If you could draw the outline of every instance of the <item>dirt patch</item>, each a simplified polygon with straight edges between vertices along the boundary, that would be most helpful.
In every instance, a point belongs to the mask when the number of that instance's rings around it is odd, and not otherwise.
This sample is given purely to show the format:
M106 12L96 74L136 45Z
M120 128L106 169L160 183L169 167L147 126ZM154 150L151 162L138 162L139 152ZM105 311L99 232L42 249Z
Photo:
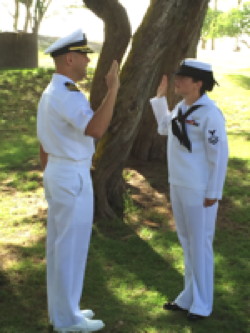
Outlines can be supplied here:
M167 165L161 162L146 162L134 160L129 160L125 169L125 173L128 174L126 182L127 183L127 187L134 202L140 207L145 210L154 212L156 214L167 217L169 227L175 230L175 226L170 203L169 192L169 186L167 176ZM220 202L217 220L217 225L220 229L237 230L244 228L242 224L238 224L231 218L232 203L228 198L224 197ZM151 219L146 218L140 222L153 228L159 227L159 222Z
M161 224L160 217L165 217L168 221L168 227L175 229L169 196L169 189L167 177L167 167L165 164L158 162L147 162L130 160L125 170L128 175L127 180L127 188L132 198L137 205L150 214L154 218L147 218L147 213L145 214L146 218L140 222L152 228L160 227Z

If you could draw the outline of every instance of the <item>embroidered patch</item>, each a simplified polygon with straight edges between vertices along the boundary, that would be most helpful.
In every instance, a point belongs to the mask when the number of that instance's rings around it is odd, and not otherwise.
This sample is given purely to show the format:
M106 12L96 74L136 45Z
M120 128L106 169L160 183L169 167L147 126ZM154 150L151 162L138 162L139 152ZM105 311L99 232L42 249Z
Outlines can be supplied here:
M185 120L186 123L197 127L199 126L199 122L198 124L194 119L187 120L189 119Z
M217 143L219 140L218 136L215 135L216 130L209 130L208 132L210 133L210 137L208 138L208 142L214 145L217 144Z

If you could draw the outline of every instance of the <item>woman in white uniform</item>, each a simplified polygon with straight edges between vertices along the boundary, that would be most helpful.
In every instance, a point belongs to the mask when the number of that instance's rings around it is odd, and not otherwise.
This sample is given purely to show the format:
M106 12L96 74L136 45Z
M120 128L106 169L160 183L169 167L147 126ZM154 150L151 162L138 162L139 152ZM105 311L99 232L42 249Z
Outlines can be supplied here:
M207 96L206 91L211 91L216 82L213 76L211 65L194 59L185 59L181 64L175 76L175 93L181 96L183 100L177 104L173 111L169 112L166 97L168 83L165 74L157 90L157 96L150 100L158 125L158 132L162 135L168 135L168 143L167 150L171 201L178 237L183 248L185 268L184 288L173 302L168 302L163 305L165 310L179 311L187 311L188 319L193 320L205 318L211 314L213 303L213 277L214 273L213 242L218 205L218 200L222 199L222 193L226 172L228 156L228 148L224 117L214 102Z
M91 109L90 105L83 93L76 87L75 82L83 79L89 59L86 54L93 51L88 47L86 37L80 29L71 34L58 40L46 50L54 59L56 70L51 81L43 93L39 102L37 120L37 132L40 143L40 154L44 175L44 184L46 197L48 204L47 245L47 287L49 320L57 332L65 333L74 331L83 333L97 331L104 327L104 323L100 320L91 320L94 314L92 310L80 310L80 304L86 263L93 221L93 193L90 172L91 163L94 150L94 138L100 138L106 130L111 120L114 106L119 86L118 69L118 63L114 61L106 77L107 93L102 103L95 113Z

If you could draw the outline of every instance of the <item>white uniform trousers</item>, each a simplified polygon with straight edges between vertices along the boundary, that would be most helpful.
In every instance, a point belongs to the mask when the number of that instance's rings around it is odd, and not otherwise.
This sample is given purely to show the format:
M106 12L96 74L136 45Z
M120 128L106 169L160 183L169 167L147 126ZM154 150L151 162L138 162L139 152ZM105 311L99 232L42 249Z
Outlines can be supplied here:
M45 193L48 204L47 247L46 251L47 257L47 290L49 318L52 324L58 328L71 326L77 324L83 319L80 311L80 300L82 293L83 283L88 250L92 227L93 217L93 195L92 182L90 174L90 167L91 161L83 161L77 162L50 156L44 174L44 181Z
M174 185L170 185L170 193L173 212L177 230L178 237L184 251L185 273L184 284L184 288L175 301L176 304L192 313L198 314L204 316L208 316L212 313L213 299L214 260L213 257L213 242L218 205L217 203L210 207L205 208L203 204L206 192Z

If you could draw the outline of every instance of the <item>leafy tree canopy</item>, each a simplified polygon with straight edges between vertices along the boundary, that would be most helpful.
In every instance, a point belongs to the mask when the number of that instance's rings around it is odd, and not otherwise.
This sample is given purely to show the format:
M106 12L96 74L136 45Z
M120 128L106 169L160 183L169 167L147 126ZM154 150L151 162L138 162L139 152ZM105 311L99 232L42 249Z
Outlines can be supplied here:
M202 31L202 37L205 39L217 38L222 37L236 37L243 34L250 34L250 2L246 2L241 8L235 8L225 12L214 9L209 8L207 12L206 18L205 18Z

